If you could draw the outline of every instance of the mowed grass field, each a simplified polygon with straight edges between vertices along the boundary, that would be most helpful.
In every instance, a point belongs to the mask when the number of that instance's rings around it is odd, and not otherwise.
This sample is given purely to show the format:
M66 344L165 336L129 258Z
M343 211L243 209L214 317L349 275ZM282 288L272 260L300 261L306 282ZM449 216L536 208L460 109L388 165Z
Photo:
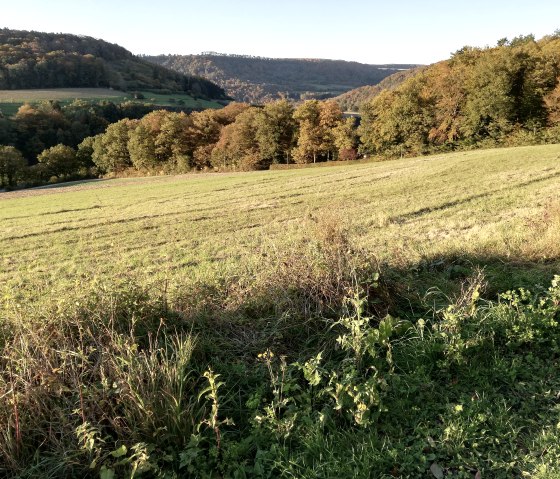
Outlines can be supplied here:
M355 241L382 260L404 268L425 261L437 262L439 258L461 258L496 265L532 263L532 268L519 267L521 276L531 277L534 268L551 269L558 264L558 238L546 229L558 207L560 195L560 146L547 146L470 152L370 164L272 172L209 174L100 181L81 185L0 194L0 243L2 254L0 282L61 283L81 274L130 275L142 281L167 280L246 267L249 262L258 261L263 248L282 248L295 238L305 237L313 218L329 216L346 227Z
M276 171L101 180L0 194L0 477L214 477L351 478L431 477L459 479L526 477L545 479L560 477L560 410L558 401L560 357L560 267L560 145L465 152L384 162ZM499 295L519 286L530 290Z
M25 90L0 90L0 109L4 115L9 116L14 115L22 104L27 103L36 103L51 100L57 101L62 104L69 103L77 99L82 99L90 101L96 101L109 100L118 103L125 101L131 97L123 92L101 88L69 88L67 89L47 89Z
M96 88L62 88L60 89L42 89L20 90L0 90L0 102L19 102L30 101L53 100L64 100L77 98L88 99L126 98L124 93L112 89Z
M7 116L14 115L23 103L37 103L41 101L54 100L64 104L70 103L76 99L92 101L99 101L108 100L118 104L127 101L135 101L141 103L149 103L161 106L182 106L203 109L221 107L216 102L200 99L196 99L190 95L177 93L165 95L141 91L145 98L141 100L135 100L132 94L110 89L98 88L65 88L59 89L15 90L0 90L0 111Z
M173 106L177 107L179 106L197 109L214 109L223 107L224 105L211 100L206 100L199 98L195 98L189 95L179 93L161 94L143 91L145 98L144 100L136 100L146 103L162 106Z

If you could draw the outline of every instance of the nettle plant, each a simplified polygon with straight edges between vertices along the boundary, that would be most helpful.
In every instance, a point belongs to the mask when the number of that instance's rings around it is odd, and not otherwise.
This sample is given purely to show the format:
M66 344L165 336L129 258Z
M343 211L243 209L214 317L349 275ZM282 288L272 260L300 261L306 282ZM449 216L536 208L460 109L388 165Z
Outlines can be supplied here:
M115 470L129 470L128 477L132 478L144 472L154 472L159 469L156 463L152 461L150 457L155 449L153 445L140 442L135 444L129 448L122 444L112 450L106 450L106 445L111 442L109 437L103 438L100 429L86 422L76 428L76 435L80 445L80 449L88 455L91 461L89 467L91 469L97 469L99 465L99 475L100 479L115 479Z
M365 314L367 299L358 292L346 300L347 314L331 325L331 330L340 331L336 339L337 349L328 353L322 351L306 361L287 364L284 357L277 358L269 349L258 358L267 366L273 397L260 408L255 416L255 423L280 437L287 438L300 424L325 424L329 421L348 422L360 427L370 426L384 409L383 398L388 388L388 377L393 374L392 341L413 328L412 323L387 316L380 321ZM256 406L260 401L254 398L250 405Z
M460 299L438 313L440 320L433 324L434 339L439 345L444 357L438 364L442 367L468 365L472 358L479 357L489 351L501 351L505 353L514 353L525 350L529 345L533 348L538 345L550 354L560 352L560 341L558 332L560 299L560 276L555 276L548 290L535 293L521 289L500 294L497 302L480 300L481 284L476 282L469 285Z

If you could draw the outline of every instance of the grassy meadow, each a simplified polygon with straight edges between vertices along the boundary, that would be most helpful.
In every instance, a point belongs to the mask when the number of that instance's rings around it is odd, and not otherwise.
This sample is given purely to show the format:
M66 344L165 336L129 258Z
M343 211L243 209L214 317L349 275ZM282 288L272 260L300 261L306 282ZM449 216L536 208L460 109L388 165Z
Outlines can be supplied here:
M258 267L262 248L284 248L296 239L305 238L314 219L325 217L334 219L350 231L354 242L395 267L405 268L422 262L443 259L481 262L492 265L492 273L529 262L533 266L520 268L519 276L498 276L500 290L525 285L524 277L531 285L542 271L557 266L553 260L558 254L555 238L542 233L551 217L558 213L557 199L560 195L560 146L550 146L470 152L350 166L269 172L194 175L110 180L5 194L1 196L0 220L3 226L0 232L4 263L0 275L2 282L23 281L27 284L50 282L61 284L81 274L130 275L142 283L154 280L180 281L190 277L246 268L255 261Z
M200 109L221 107L216 102L195 98L186 94L177 93L166 95L143 91L144 99L140 100L135 100L134 95L112 89L98 88L58 88L60 89L22 90L0 90L0 111L7 116L14 115L23 103L37 103L41 101L55 100L63 104L68 104L77 99L92 101L112 101L118 104L127 101L134 101L141 103L149 103L161 106L182 106Z
M559 477L560 379L559 283L554 278L560 271L560 145L463 152L402 160L292 170L103 180L0 194L0 320L0 398L0 474L15 477L254 477Z

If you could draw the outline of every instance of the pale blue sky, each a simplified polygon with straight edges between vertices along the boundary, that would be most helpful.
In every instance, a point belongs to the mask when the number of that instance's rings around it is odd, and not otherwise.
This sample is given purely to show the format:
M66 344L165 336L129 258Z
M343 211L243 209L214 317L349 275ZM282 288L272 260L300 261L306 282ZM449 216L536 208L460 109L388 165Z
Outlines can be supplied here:
M539 38L560 28L560 0L458 0L454 1L372 0L285 0L281 1L257 0L133 0L0 0L0 27L89 35L122 45L133 52L150 54L169 53L185 54L212 51L275 57L326 58L352 60L368 63L429 63L448 58L450 53L466 45L480 46L494 45L499 38L532 33Z

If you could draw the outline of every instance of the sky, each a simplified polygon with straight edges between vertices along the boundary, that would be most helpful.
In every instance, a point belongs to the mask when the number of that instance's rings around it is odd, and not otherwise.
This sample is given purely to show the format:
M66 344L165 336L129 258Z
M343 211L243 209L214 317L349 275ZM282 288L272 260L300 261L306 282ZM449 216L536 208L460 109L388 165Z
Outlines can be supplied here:
M483 47L496 44L498 39L533 34L538 38L560 29L560 0L446 0L339 0L117 0L0 0L0 27L51 32L60 32L87 35L121 45L136 54L197 54L205 51L285 58L324 58L348 60L374 64L397 63L427 64L448 58L450 54L466 45Z

